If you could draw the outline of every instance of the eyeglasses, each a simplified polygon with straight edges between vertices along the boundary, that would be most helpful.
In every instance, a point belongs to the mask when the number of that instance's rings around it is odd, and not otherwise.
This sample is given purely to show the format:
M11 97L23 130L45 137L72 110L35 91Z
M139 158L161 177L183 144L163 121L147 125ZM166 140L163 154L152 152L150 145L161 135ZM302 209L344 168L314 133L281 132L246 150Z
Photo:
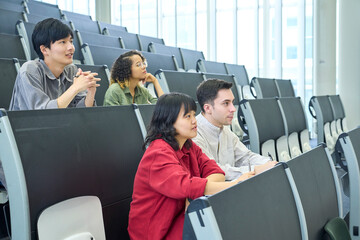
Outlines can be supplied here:
M135 65L135 66L140 68L145 67L145 69L148 65L147 61L143 61L145 62L137 62Z

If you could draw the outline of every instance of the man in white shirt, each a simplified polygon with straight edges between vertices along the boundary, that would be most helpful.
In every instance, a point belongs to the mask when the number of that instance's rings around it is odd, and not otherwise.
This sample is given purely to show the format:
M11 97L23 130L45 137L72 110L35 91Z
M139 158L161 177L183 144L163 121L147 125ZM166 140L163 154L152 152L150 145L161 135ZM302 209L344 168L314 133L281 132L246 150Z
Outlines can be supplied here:
M244 173L254 169L256 175L274 166L276 162L267 157L251 152L228 127L232 122L236 109L233 104L234 96L231 90L232 83L216 79L209 79L200 84L197 89L197 98L202 111L197 117L197 128L198 134L193 140L203 151L210 159L214 159L224 171L226 180L232 180L237 178Z

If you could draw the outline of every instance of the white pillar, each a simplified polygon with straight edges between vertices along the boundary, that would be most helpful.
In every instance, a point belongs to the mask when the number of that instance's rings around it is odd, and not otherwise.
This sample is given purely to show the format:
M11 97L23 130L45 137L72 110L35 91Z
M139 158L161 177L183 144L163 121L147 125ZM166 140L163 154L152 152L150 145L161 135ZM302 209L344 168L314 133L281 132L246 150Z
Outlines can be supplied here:
M350 130L360 125L360 50L360 32L358 27L360 20L360 0L340 0L339 5L339 59L338 63L339 93L345 108L345 112L347 121L347 125Z
M336 93L336 0L314 0L314 57L313 61L314 67L314 86L313 95L317 96L320 95L331 95Z
M96 0L95 4L96 6L96 20L107 23L111 23L111 0Z

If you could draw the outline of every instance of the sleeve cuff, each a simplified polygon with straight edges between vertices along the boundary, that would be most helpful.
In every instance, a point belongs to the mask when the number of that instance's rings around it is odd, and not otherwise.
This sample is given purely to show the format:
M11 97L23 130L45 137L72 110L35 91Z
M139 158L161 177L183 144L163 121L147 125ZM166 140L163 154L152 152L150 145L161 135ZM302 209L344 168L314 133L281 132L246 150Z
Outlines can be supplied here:
M190 180L190 192L188 195L191 199L195 199L204 195L205 188L207 183L208 179L204 178L194 177Z

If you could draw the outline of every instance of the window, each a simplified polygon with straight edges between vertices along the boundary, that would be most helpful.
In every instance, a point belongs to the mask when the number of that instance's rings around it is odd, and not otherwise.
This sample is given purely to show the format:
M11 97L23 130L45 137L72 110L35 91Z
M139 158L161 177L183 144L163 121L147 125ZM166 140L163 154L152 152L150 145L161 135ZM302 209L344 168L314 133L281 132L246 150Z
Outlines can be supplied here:
M216 61L220 62L224 62L233 63L237 61L235 56L236 50L235 41L234 41L236 34L234 22L235 22L234 10L235 2L234 0L217 0L216 3Z

